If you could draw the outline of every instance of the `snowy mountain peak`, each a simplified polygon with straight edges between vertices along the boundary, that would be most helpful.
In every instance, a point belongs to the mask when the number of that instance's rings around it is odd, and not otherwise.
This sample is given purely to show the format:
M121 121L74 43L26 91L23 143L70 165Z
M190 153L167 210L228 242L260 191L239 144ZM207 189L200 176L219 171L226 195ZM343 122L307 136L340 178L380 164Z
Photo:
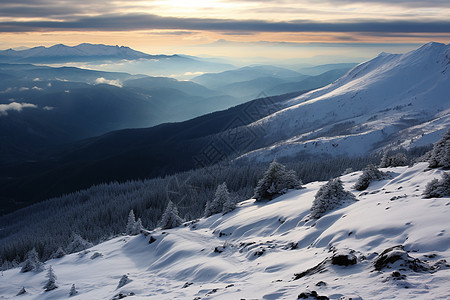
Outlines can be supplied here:
M330 85L289 100L281 104L283 108L275 113L253 123L248 127L265 133L261 147L243 155L241 158L269 161L276 157L298 155L302 156L319 155L361 155L367 152L390 148L422 146L431 142L450 124L450 45L430 43L404 54L388 54L380 55L369 61L359 64L342 77Z
M16 51L11 49L3 51L0 51L0 59L4 61L6 60L34 62L49 60L49 61L56 60L75 60L120 59L128 59L153 58L154 56L143 53L124 46L112 46L100 44L94 44L85 43L75 46L69 46L62 44L58 44L48 47L40 46L29 49Z

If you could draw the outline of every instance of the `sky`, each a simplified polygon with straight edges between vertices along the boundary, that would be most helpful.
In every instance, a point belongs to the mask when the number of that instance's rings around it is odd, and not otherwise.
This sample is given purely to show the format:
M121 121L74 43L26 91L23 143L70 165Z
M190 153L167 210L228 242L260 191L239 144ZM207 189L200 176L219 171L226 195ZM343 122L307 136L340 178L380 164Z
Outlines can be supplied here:
M432 41L450 43L450 0L409 1L376 0L362 1L340 0L317 1L313 0L199 0L195 1L177 0L162 1L80 0L0 0L0 49L54 45L60 43L72 46L85 42L127 46L151 54L170 54L181 53L190 55L271 59L280 58L286 59L332 55L357 58L370 57L381 51L397 53L413 49L422 44Z

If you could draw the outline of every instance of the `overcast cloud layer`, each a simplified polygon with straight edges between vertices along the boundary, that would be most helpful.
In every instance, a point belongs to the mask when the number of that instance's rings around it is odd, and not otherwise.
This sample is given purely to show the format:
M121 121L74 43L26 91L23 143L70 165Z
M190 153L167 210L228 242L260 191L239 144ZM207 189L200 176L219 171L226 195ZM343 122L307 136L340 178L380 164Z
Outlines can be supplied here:
M409 33L435 33L450 32L450 21L374 21L362 20L350 22L338 22L334 23L322 22L320 23L306 20L302 21L278 22L271 22L259 20L249 20L239 21L228 19L211 19L189 18L163 17L155 15L145 14L132 14L128 15L111 15L79 18L79 19L61 22L53 21L22 21L0 22L0 32L25 32L55 30L80 30L103 31L121 31L138 30L161 29L176 29L222 31L268 32L360 32Z
M184 7L179 7L184 2L178 1L95 1L79 0L75 1L63 0L3 0L0 5L0 32L36 32L74 30L79 31L119 31L160 29L201 30L231 32L373 32L390 33L450 33L450 23L448 16L450 9L450 1L445 0L423 1L398 1L376 0L366 1L332 0L323 2L284 0L254 1L250 0L218 1L211 1ZM218 12L222 12L222 17L216 17ZM183 15L183 8L187 12ZM278 13L284 11L285 15Z

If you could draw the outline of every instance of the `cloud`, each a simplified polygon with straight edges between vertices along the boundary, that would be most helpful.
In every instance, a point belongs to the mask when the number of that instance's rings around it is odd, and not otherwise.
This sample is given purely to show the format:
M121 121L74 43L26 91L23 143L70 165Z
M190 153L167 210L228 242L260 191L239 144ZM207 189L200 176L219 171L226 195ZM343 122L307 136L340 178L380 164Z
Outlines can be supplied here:
M422 20L408 21L398 20L386 21L358 20L347 22L317 22L309 20L303 20L272 22L263 20L248 20L216 19L165 17L152 14L115 14L80 18L68 21L18 21L0 22L0 32L26 32L55 30L56 31L118 31L164 29L177 30L201 30L225 32L377 32L400 33L445 33L450 32L450 21L446 19L436 21Z
M370 3L379 4L393 5L405 7L450 7L450 2L447 0L397 0L395 1L389 0L337 0L330 0L326 1L321 1L321 4L335 5L356 4L362 4L366 5ZM315 0L250 0L234 0L230 2L245 3L256 3L267 4L269 3L278 7L286 6L284 7L294 6L295 4L299 4L308 5L305 7L312 7L318 2Z
M98 78L95 81L96 84L106 84L116 86L122 88L123 85L122 84L118 79L114 80L109 80L102 77Z
M27 103L23 103L11 102L13 103L5 104L0 104L0 116L4 116L8 115L8 111L15 111L19 112L22 111L23 108L37 108L37 106L33 104Z
M416 48L422 45L421 43L394 43L396 44L379 42L375 43L371 42L346 42L346 39L344 37L344 42L278 42L268 41L242 42L233 41L222 39L217 40L211 43L197 45L197 47L202 47L231 46L256 46L287 47L311 48L318 47L346 47L359 48L382 47L388 47L394 45L400 47L409 47Z

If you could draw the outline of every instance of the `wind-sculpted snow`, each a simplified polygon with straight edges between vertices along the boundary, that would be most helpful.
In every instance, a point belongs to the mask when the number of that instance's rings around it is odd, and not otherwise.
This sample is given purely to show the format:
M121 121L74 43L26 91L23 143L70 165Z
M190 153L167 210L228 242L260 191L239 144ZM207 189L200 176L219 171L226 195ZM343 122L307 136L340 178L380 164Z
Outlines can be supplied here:
M398 141L404 141L401 146L408 148L423 144L422 140L429 142L430 136L436 136L436 132L442 133L443 128L450 125L449 107L450 103L450 45L429 43L416 50L403 54L381 54L377 57L354 68L338 80L325 87L286 101L281 104L285 108L249 125L251 129L265 131L264 146L242 155L241 159L269 161L276 157L300 155L359 155L382 148L394 148L400 146Z
M126 295L134 299L295 299L299 294L327 296L331 299L392 299L443 299L449 296L448 282L450 278L450 226L448 219L450 204L450 197L423 199L422 193L429 178L440 177L444 170L427 168L426 162L412 166L381 169L392 174L392 178L373 182L363 193L351 189L362 172L354 172L341 177L345 190L355 194L357 201L327 212L318 219L311 218L310 209L315 195L324 182L307 183L304 189L291 191L269 202L255 202L253 198L240 203L235 210L225 215L219 214L186 223L178 228L165 230L159 229L136 236L124 236L115 238L86 250L45 262L44 271L21 273L19 268L5 271L0 284L0 294L6 299L12 298L24 287L26 291L20 299L60 299L67 298L74 283L78 292L72 299L118 299ZM44 293L45 276L51 264L56 277L56 289ZM121 288L119 283L126 274L128 282Z

